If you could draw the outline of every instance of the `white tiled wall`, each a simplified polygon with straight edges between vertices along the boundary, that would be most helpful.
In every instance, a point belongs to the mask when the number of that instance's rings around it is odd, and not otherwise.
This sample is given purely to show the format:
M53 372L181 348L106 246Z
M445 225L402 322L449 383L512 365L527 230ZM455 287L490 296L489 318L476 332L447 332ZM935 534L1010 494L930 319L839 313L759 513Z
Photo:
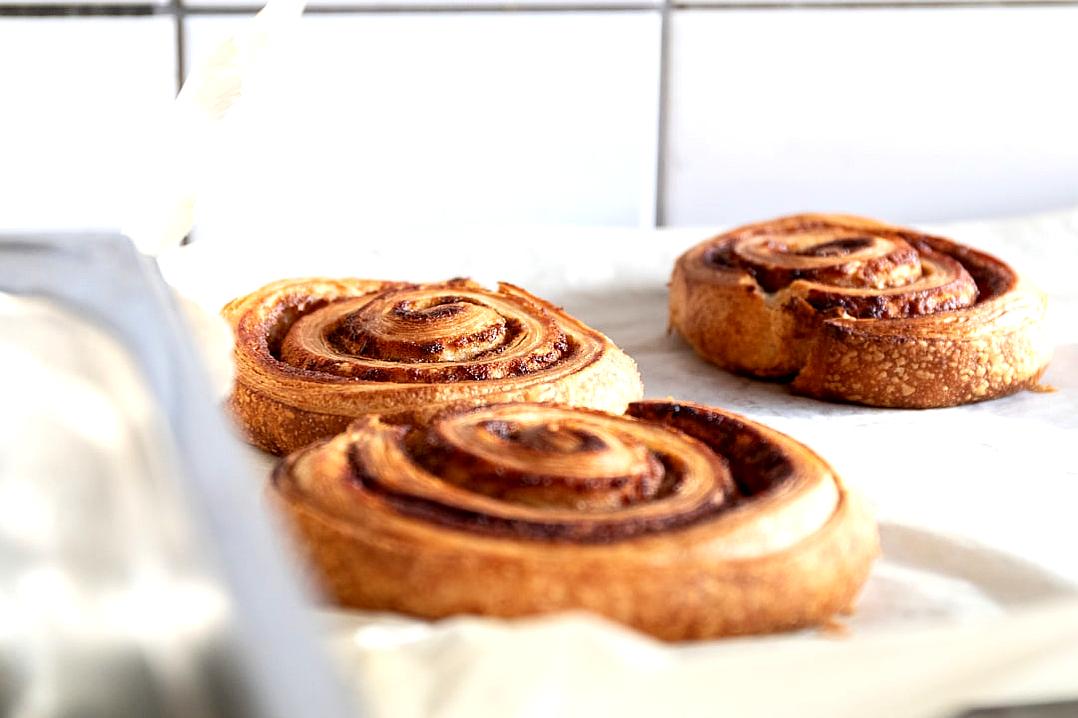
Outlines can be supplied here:
M660 136L661 14L649 0L598 10L608 0L529 0L528 7L553 1L560 9L526 12L489 0L391 0L399 9L386 13L387 0L338 0L354 10L377 4L376 12L324 12L308 16L281 75L249 98L227 127L198 214L196 237L296 241L315 233L355 237L371 226L408 224L430 226L552 224L648 226L656 220L683 225L729 224L807 208L859 212L903 222L1021 213L1078 204L1078 99L1072 80L1078 61L1078 4L1041 7L744 7L689 7L698 0L685 0L668 11L665 130ZM213 14L192 12L184 19L150 0L139 17L5 18L0 0L0 229L111 228L122 220L129 188L143 180L128 161L147 142L168 140L160 119L175 91L177 22L185 23L188 66L195 65L249 18L239 0ZM419 5L471 5L468 11L422 12Z
M998 8L729 11L679 11L671 27L669 150L665 204L670 224L731 223L804 209L841 210L904 220L933 220L1016 213L1078 203L1078 96L1073 87L1078 58L1078 8Z
M622 12L618 13L558 13L321 15L305 18L290 70L253 101L259 121L243 125L226 151L226 168L200 215L199 239L211 234L274 236L317 229L351 236L369 226L400 223L435 227L444 224L520 224L649 225L653 218L659 75L659 14ZM192 66L196 66L242 19L196 18L187 21Z
M119 226L128 189L138 178L132 177L125 160L136 143L147 139L176 90L174 30L168 18L0 18L0 230L113 228Z

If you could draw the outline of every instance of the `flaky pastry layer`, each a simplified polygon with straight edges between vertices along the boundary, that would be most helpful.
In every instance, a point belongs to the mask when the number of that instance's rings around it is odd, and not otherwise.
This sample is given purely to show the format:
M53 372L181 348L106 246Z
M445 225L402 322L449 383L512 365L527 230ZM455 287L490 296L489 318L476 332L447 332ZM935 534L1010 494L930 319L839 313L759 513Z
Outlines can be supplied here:
M694 246L677 260L670 285L670 323L702 357L726 369L759 377L790 380L795 391L822 399L898 408L925 408L951 406L1003 396L1035 385L1050 360L1052 349L1045 320L1047 299L1000 260L949 240L857 217L812 214L794 216L739 228Z
M619 411L643 393L636 364L602 334L518 287L503 283L494 292L464 278L427 286L359 279L310 278L279 281L229 303L222 312L235 329L237 378L229 404L254 445L280 455L344 430L357 417L376 414L389 421L419 421L451 407L466 407L506 401L547 401Z
M875 522L826 463L803 445L769 428L722 410L674 401L634 402L624 416L549 404L504 404L446 413L425 424L388 424L374 417L357 420L345 433L292 454L276 467L270 494L289 518L321 584L340 605L435 618L465 613L509 617L576 609L590 610L669 641L787 630L816 625L851 607L879 550Z

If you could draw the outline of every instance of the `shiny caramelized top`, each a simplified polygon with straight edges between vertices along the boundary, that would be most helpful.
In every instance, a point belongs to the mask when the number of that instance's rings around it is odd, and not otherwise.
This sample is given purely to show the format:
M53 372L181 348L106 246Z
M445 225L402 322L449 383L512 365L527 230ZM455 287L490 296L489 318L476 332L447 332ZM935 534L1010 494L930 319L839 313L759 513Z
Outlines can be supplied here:
M548 304L511 285L503 284L494 292L464 278L436 284L417 285L359 280L293 280L270 286L224 310L234 319L241 353L261 365L313 380L414 384L499 380L521 377L552 368L569 359L583 360L603 348L607 340Z
M372 507L427 524L484 536L590 544L605 543L699 527L770 496L805 494L804 520L815 525L834 509L836 486L825 464L794 442L719 410L688 404L652 401L633 404L625 417L549 404L503 404L447 413L424 425L391 426L372 418L358 420L347 433L288 458L276 471L275 481L286 490L301 493L324 510L350 520L364 521Z
M1013 271L999 260L940 238L853 217L814 215L799 215L736 229L711 241L702 256L704 263L719 270L739 270L751 275L764 292L777 293L795 284L808 303L819 311L860 318L888 319L932 314L965 308L1005 291L1017 281Z

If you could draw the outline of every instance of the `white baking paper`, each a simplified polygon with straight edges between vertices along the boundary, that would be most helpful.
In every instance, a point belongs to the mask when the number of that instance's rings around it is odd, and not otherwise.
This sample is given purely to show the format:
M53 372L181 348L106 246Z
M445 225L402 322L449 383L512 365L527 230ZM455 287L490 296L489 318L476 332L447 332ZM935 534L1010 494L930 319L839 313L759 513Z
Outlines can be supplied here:
M830 404L793 396L784 385L731 376L698 359L679 338L666 333L666 282L677 254L718 230L485 229L430 233L385 228L360 237L341 237L326 229L286 246L260 247L256 237L239 237L229 246L196 243L161 257L165 276L183 296L212 313L231 298L277 278L318 274L422 281L469 275L487 283L506 279L555 302L607 334L638 361L649 397L671 397L718 405L772 425L814 448L872 503L880 520L884 552L845 631L667 646L585 614L514 622L465 617L432 624L400 617L327 612L329 640L374 716L639 715L825 716L936 716L971 701L1078 694L1078 521L1078 280L1078 210L1035 217L923 227L996 253L1048 292L1059 346L1044 383L1056 391L1024 394L966 407L925 411L886 410ZM208 346L213 361L227 368L227 346Z

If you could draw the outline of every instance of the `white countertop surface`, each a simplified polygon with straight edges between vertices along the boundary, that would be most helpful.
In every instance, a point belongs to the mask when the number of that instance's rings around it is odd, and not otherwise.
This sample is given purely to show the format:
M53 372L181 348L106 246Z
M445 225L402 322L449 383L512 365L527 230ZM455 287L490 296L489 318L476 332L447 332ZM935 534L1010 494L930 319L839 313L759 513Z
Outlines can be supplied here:
M648 396L670 396L723 406L774 426L811 446L876 507L885 549L844 638L811 634L666 647L584 615L518 622L463 618L434 625L393 616L332 615L331 636L376 715L582 715L589 713L712 715L724 709L736 715L902 716L939 715L965 701L1078 693L1078 568L1075 511L1078 501L1078 281L1078 211L1027 218L924 227L1000 255L1049 294L1059 350L1043 382L1056 388L1052 393L1027 393L971 406L927 411L901 411L829 404L794 396L784 386L732 376L699 360L678 337L666 333L666 282L675 256L713 230L514 229L428 233L391 228L357 237L298 237L294 247L260 247L249 237L232 246L198 243L161 257L165 277L186 297L212 312L228 299L279 277L321 274L421 281L468 275L484 282L508 280L557 303L607 334L639 362Z

